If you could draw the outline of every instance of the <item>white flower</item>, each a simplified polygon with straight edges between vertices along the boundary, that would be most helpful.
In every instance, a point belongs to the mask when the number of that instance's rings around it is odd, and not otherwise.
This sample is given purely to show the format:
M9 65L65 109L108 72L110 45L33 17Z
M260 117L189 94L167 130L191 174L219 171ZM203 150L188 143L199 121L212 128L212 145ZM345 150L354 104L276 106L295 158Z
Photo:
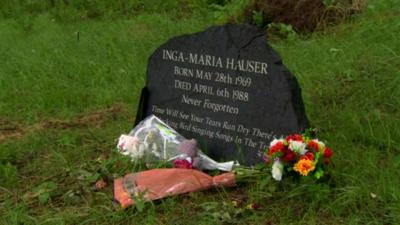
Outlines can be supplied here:
M131 156L134 159L138 159L142 158L144 154L144 150L143 146L139 143L139 139L137 137L133 137L128 135L121 135L119 139L119 141L117 147L122 154Z
M129 151L138 143L138 139L135 137L134 137L127 135L121 135L118 142L117 147L121 152Z
M284 139L274 139L270 144L270 148L280 142L282 142L283 144Z
M289 148L293 151L301 155L303 155L307 152L306 148L306 144L301 141L295 141L291 140L289 143Z
M192 158L190 157L185 157L185 160L189 162L190 163L192 163Z
M281 181L282 177L283 169L283 164L278 160L276 160L273 165L272 168L272 176L275 180L280 181Z

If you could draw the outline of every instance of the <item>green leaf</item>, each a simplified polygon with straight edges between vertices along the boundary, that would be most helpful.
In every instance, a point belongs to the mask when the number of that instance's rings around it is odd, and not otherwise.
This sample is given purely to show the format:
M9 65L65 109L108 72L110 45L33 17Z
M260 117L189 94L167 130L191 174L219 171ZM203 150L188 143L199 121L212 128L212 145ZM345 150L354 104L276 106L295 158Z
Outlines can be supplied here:
M94 173L90 175L87 179L88 182L90 183L94 183L100 179L101 177L102 176L98 173Z
M1 164L0 162L0 186L11 187L16 184L16 183L18 179L18 174L17 167L11 164L12 163Z
M33 193L30 194L33 196L37 196L40 204L44 204L48 202L53 192L57 189L57 185L55 182L49 181L47 182L45 182L33 189Z
M57 184L55 182L50 181L46 182L45 182L41 184L33 190L36 192L50 192L56 189L57 188Z
M39 202L40 204L44 204L48 202L50 198L50 193L48 192L43 192L45 193L41 193L38 197Z
M145 192L141 193L136 193L136 195L134 194L131 195L131 197L134 201L135 203L135 207L138 211L139 212L143 212L145 208L145 204L146 202L144 198Z
M163 126L159 124L156 124L156 127L165 135L172 139L174 139L176 136L171 130L166 127Z
M262 27L263 23L263 13L258 11L253 11L253 18L252 18L254 22L258 27Z
M318 163L320 156L321 158L322 153L320 151L315 153L314 163Z
M331 6L335 4L336 4L336 0L323 0L323 4L326 6Z
M400 155L399 155L395 157L394 160L394 166L396 167L400 167Z
M320 168L318 168L314 175L315 177L315 178L319 179L324 175L324 171Z
M140 201L135 201L135 206L138 211L139 212L143 212L143 211L145 207L145 202L142 200L138 200Z

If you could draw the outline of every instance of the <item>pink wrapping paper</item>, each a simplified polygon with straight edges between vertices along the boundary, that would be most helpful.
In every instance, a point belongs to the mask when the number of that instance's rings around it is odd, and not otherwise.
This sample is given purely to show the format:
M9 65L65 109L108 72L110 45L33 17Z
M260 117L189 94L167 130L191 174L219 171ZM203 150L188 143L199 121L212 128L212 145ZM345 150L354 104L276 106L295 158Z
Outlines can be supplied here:
M114 197L121 205L123 209L135 203L131 196L142 194L144 199L149 201L175 195L207 189L218 186L223 187L230 187L236 185L235 176L233 173L226 173L213 177L200 171L191 169L155 169L137 173L129 174L122 178L119 178L114 181Z

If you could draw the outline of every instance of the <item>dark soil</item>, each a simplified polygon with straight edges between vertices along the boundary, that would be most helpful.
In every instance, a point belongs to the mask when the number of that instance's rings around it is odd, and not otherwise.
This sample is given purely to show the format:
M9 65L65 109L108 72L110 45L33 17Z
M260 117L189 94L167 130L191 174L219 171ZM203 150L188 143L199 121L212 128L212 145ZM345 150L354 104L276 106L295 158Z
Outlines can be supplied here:
M343 21L359 11L365 6L367 0L339 0L338 3L330 5L325 5L322 0L254 0L245 12L244 16L247 23L248 22L255 23L253 16L254 12L262 12L262 25L265 26L272 23L281 23L291 25L296 32L301 33L308 33L323 29L328 26L336 24Z
M46 129L60 129L62 130L74 128L84 128L90 126L101 127L106 120L110 119L114 119L117 115L122 113L125 110L122 104L116 104L108 108L99 110L92 112L88 114L79 116L70 120L45 119L38 123L32 125L26 126L20 125L3 118L0 118L0 143L1 143L10 139L20 138L29 132L35 132L40 131Z

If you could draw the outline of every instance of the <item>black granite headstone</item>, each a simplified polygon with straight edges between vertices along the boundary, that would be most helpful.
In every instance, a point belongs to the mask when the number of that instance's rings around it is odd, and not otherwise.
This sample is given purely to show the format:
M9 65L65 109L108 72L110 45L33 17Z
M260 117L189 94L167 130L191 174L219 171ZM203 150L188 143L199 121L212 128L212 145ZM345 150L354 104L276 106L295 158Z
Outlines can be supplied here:
M212 27L203 32L173 38L156 50L149 60L147 82L142 101L143 116L154 114L160 118L187 138L196 138L210 157L219 160L239 160L241 164L252 165L262 160L262 152L273 138L302 131L309 125L305 112L300 88L296 79L284 66L280 57L268 44L264 33L252 26L227 24L223 26Z

